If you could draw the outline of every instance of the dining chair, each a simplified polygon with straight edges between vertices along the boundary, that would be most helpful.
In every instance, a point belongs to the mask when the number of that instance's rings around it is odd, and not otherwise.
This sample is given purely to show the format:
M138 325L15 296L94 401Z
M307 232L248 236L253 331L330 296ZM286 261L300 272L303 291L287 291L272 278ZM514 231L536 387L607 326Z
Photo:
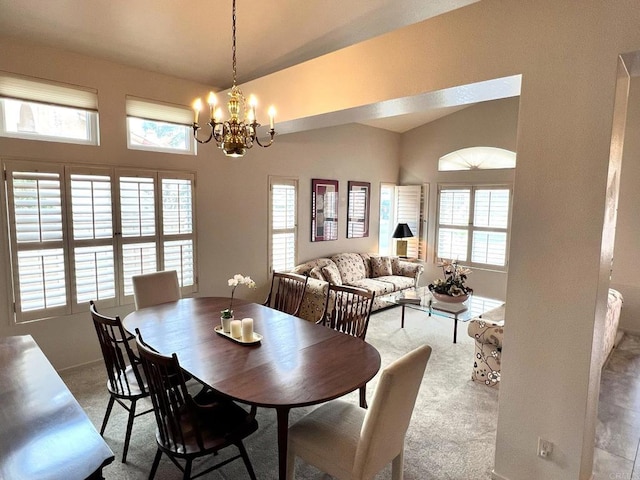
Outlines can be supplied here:
M365 339L374 299L376 293L365 289L350 286L329 284L324 310L322 317L317 323L331 328L340 332L354 336L364 341ZM362 408L367 408L366 395L366 384L360 388L360 404Z
M242 440L258 429L258 424L254 417L232 401L211 390L203 390L193 397L188 391L177 356L165 356L153 351L144 341L136 328L136 342L141 361L149 386L157 425L156 434L157 450L149 476L150 480L154 478L163 452L183 473L183 479L188 479L198 477L223 466L238 458L242 458L251 479L256 480L255 474ZM193 459L207 455L216 455L221 450L234 444L239 450L239 454L229 457L191 477ZM178 460L184 460L184 467Z
M108 378L107 386L110 396L100 432L103 436L115 401L128 411L128 418L122 459L122 463L126 462L134 418L152 412L152 408L136 414L136 405L139 400L150 396L149 391L139 361L129 343L134 337L126 333L118 316L110 317L100 314L97 310L94 302L90 300L90 311L99 341Z
M339 480L370 480L391 461L392 463L392 480L401 480L403 476L404 441L428 360L433 349L428 345L423 345L396 360L382 371L370 408L366 411L344 400L337 399L324 404L299 420L289 428L287 464L287 480L294 480L296 456Z
M181 296L176 270L168 270L131 276L133 287L135 306L136 310L146 307L179 300Z
M292 315L297 316L301 307L309 277L291 273L274 272L272 276L271 288L264 305Z

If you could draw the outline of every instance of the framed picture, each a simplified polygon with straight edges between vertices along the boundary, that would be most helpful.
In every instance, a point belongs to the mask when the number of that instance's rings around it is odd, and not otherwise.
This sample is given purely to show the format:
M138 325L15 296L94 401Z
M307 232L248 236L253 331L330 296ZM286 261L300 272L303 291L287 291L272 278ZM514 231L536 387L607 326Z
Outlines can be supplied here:
M338 180L312 179L312 185L311 242L322 241L337 240L338 236Z
M370 191L370 183L366 182L348 181L348 188L347 229L347 238L360 238L369 236Z

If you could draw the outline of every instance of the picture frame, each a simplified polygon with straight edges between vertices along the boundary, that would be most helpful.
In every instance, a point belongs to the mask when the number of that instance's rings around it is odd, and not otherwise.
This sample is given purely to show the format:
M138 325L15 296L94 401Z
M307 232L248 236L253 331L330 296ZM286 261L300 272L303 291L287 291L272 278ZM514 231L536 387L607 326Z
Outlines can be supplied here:
M348 181L348 196L347 219L347 238L363 238L369 236L370 197L371 187L370 182Z
M338 240L338 226L339 182L336 180L318 179L312 179L311 224L311 242Z

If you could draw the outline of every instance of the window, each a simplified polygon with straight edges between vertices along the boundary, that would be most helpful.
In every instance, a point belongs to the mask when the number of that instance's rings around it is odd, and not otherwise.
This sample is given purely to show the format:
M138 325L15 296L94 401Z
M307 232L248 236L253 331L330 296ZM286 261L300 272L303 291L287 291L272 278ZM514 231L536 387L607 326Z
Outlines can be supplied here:
M131 280L132 275L170 269L176 269L183 295L196 291L194 209L193 200L194 176L189 173L138 171L86 166L40 164L33 162L5 162L6 189L16 322L20 322L84 311L89 300L96 300L103 307L129 303L133 300Z
M484 169L513 169L516 165L516 152L494 147L483 147L479 146L466 148L455 151L443 156L439 159L438 166L438 171L454 171Z
M135 149L167 152L174 153L195 154L195 142L193 138L191 123L193 116L191 108L127 96L126 103L128 139L128 148Z
M269 273L276 271L289 271L297 264L297 179L278 177L269 177L269 184L270 197L269 204Z
M414 237L408 239L407 257L426 260L426 235L427 231L425 218L428 212L429 184L398 186L391 184L382 184L380 195L379 255L390 255L395 253L395 240L391 237L398 223L407 223Z
M508 243L511 190L511 186L439 186L437 249L437 257L464 262L471 266L491 267L501 270L506 270L508 254Z
M97 90L0 72L0 136L38 140L98 145Z

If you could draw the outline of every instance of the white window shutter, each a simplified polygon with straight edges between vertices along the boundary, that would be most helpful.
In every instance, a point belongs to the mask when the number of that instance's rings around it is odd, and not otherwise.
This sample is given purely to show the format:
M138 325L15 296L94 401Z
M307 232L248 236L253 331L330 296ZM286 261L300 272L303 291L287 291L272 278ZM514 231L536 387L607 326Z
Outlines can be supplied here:
M414 236L408 239L407 257L418 258L419 252L419 243L421 235L420 224L421 194L421 185L396 186L396 199L395 203L396 209L394 230L397 223L407 223Z
M295 266L297 253L297 179L270 178L270 236L270 271L289 271Z

